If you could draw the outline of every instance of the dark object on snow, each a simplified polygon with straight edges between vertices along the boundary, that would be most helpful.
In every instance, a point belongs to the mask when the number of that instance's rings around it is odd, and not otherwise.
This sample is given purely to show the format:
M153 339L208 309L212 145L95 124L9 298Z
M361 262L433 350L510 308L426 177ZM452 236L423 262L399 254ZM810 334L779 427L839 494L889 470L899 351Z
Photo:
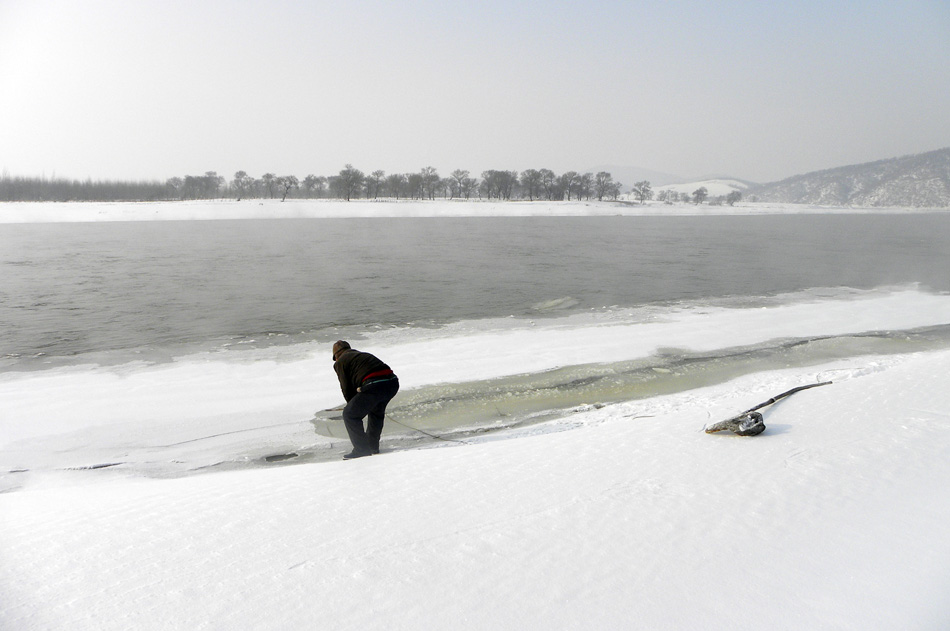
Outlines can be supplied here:
M726 430L730 430L741 436L752 436L763 432L765 429L762 413L752 411L706 427L705 433L713 433Z
M725 430L730 430L741 436L753 436L762 433L765 429L762 413L755 411L772 404L799 391L819 386L828 385L833 382L828 381L797 387L774 397L732 418L705 427L705 433L714 433Z
M292 453L280 454L276 454L267 456L263 459L267 462L278 462L291 459L299 457L297 453L291 452Z

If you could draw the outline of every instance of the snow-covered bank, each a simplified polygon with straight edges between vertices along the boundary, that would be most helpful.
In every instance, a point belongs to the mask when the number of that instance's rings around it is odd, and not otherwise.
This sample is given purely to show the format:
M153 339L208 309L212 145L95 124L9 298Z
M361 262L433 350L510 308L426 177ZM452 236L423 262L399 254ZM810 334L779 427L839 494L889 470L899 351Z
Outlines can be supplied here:
M0 453L7 492L0 495L0 629L161 629L165 628L504 629L648 628L653 629L938 629L950 623L950 540L946 527L950 514L950 351L938 341L926 352L849 356L745 374L728 382L608 405L583 405L554 420L417 448L399 447L367 460L267 464L168 478L207 465L278 448L342 453L343 447L323 444L304 417L340 401L325 346L213 351L164 363L64 367L0 375L3 427ZM443 384L450 391L467 379L540 372L575 363L630 360L673 347L714 352L784 338L801 339L885 331L899 349L904 331L950 324L950 296L901 288L872 291L820 290L729 308L710 305L617 310L536 321L508 319L461 323L437 329L390 329L371 334L357 344L392 361L411 399L413 390ZM831 379L834 384L796 394L764 410L767 430L755 438L703 433L705 425L734 415L795 386ZM75 471L68 467L116 463L120 466Z
M311 344L246 350L220 349L154 364L139 361L107 366L86 365L0 374L2 433L0 437L0 490L20 487L52 471L122 462L113 473L161 475L225 462L255 461L270 454L306 449L308 453L333 455L342 448L341 442L314 435L313 412L338 405L341 400L327 345ZM904 331L950 324L950 295L934 294L907 287L862 292L830 289L779 297L742 308L706 304L609 310L534 321L512 318L463 322L436 329L407 327L381 330L354 344L380 354L397 369L404 391L393 403L392 414L420 398L434 399L436 417L444 401L454 396L462 385L478 381L541 374L563 367L644 360L662 353L717 352L784 340L804 340L887 331ZM516 414L517 400L486 403L500 417ZM604 399L571 401L569 391L558 405L597 403ZM414 426L421 420L413 416L402 419ZM780 356L779 367L793 359ZM599 374L594 367L581 378Z
M214 200L214 201L79 203L35 202L0 203L0 223L32 223L122 221L269 219L292 218L415 217L451 217L598 216L659 216L803 214L873 214L949 212L945 209L889 208L857 208L791 204L753 203L740 203L734 206L719 206L683 204L669 205L653 202L642 205L630 202L592 201L557 202L436 200L432 201L392 200L358 200L347 202L336 200L243 200Z
M945 527L950 519L950 350L839 361L807 371L787 370L745 376L728 384L575 414L550 428L537 427L502 440L396 452L363 460L225 473L172 480L114 480L91 485L36 489L0 495L0 627L12 629L290 629L593 629L939 629L950 623L950 538ZM756 438L703 434L702 427L820 376L835 384L797 394L766 410L767 432Z
M574 299L557 289L528 316L386 326L347 339L391 362L403 382L386 430L424 420L413 405L423 398L443 418L478 403L504 421L451 435L457 442L385 441L382 456L342 463L347 442L321 433L313 412L342 403L329 355L331 329L276 345L208 340L179 352L160 345L48 357L39 352L7 355L0 379L0 629L307 628L358 629L697 629L936 629L948 625L950 495L950 295L911 285L865 290L808 285L788 295L734 295L558 313ZM703 434L703 428L796 386L827 380L834 384L802 392L764 410L767 430L755 438ZM212 218L212 210L260 210L224 202L168 206L118 205L95 219L171 218ZM381 209L468 212L479 205L336 203L316 210L375 213ZM507 425L528 398L558 411ZM595 213L678 212L677 207L595 205ZM514 203L486 213L550 207ZM276 213L307 206L273 204ZM576 214L585 204L557 205Z

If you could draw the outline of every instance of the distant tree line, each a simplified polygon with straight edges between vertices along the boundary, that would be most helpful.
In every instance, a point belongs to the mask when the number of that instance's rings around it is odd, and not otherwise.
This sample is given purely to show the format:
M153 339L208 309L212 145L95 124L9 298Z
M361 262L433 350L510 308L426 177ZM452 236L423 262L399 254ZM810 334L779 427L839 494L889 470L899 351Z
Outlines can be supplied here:
M621 193L621 185L606 170L594 174L571 171L558 175L548 169L531 169L523 171L489 170L482 172L480 178L472 177L468 170L457 169L443 179L434 167L426 167L417 172L388 174L379 169L366 174L348 163L338 174L330 176L308 175L301 180L295 176L278 176L269 172L256 179L244 171L238 171L230 181L213 171L197 176L174 177L164 181L79 181L60 178L31 178L0 175L0 201L152 201L222 199L340 199L344 200L385 198L427 200L441 199L535 200L617 200ZM707 188L701 187L691 194L664 189L655 194L649 181L638 181L630 188L631 195L640 203L655 199L668 204L679 203L733 205L743 197L738 191L710 199Z
M348 163L338 174L329 176L306 175L302 180L295 176L266 173L257 179L244 171L237 171L231 181L211 170L203 174L169 178L166 182L78 181L59 178L35 178L0 176L0 201L144 201L212 199L309 199L336 198L345 200L382 198L432 200L438 198L450 199L527 200L566 200L617 199L621 192L621 183L615 181L610 173L603 171L595 174L570 171L559 175L548 169L530 169L525 171L489 170L474 178L468 170L457 169L443 178L434 167L426 167L417 172L388 174L379 169L367 174Z
M691 194L683 192L679 192L671 190L662 190L656 196L656 200L671 204L679 202L684 203L692 203L698 205L708 202L711 205L721 205L725 203L731 206L742 199L742 194L738 191L732 191L726 195L710 198L707 187L700 187Z
M154 201L171 199L169 190L165 183L154 181L142 181L138 182L116 181L69 180L61 178L40 178L12 177L5 174L0 177L0 201Z
M488 170L481 173L481 178L472 177L470 171L457 169L444 178L431 166L412 173L392 173L376 170L367 174L348 163L338 174L329 176L309 175L303 178L266 173L257 179L242 171L236 172L232 180L226 181L213 171L197 177L173 178L167 181L168 190L174 191L173 198L186 199L203 199L220 197L247 198L300 198L307 199L334 198L346 200L379 198L433 200L437 198L449 199L546 200L615 199L621 194L621 184L614 181L610 173L582 174L572 171L559 175L548 169L519 171Z

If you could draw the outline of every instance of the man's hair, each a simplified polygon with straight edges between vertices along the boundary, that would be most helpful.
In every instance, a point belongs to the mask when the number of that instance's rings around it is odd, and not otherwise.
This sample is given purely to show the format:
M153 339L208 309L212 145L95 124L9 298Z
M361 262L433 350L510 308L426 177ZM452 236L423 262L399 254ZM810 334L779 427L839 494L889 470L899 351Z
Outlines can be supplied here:
M350 349L351 347L349 343L343 340L339 340L333 345L332 350L332 355L333 361L336 361L339 354L346 350Z

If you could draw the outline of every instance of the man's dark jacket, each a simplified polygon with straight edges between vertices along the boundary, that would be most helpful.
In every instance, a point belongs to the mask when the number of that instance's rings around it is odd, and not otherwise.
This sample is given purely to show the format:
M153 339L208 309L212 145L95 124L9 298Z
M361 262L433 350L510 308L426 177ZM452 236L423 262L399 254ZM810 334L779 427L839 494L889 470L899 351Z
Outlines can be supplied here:
M372 354L351 349L346 349L339 354L333 368L338 376L344 398L348 402L357 394L357 390L368 376L384 371L391 371L390 367Z

